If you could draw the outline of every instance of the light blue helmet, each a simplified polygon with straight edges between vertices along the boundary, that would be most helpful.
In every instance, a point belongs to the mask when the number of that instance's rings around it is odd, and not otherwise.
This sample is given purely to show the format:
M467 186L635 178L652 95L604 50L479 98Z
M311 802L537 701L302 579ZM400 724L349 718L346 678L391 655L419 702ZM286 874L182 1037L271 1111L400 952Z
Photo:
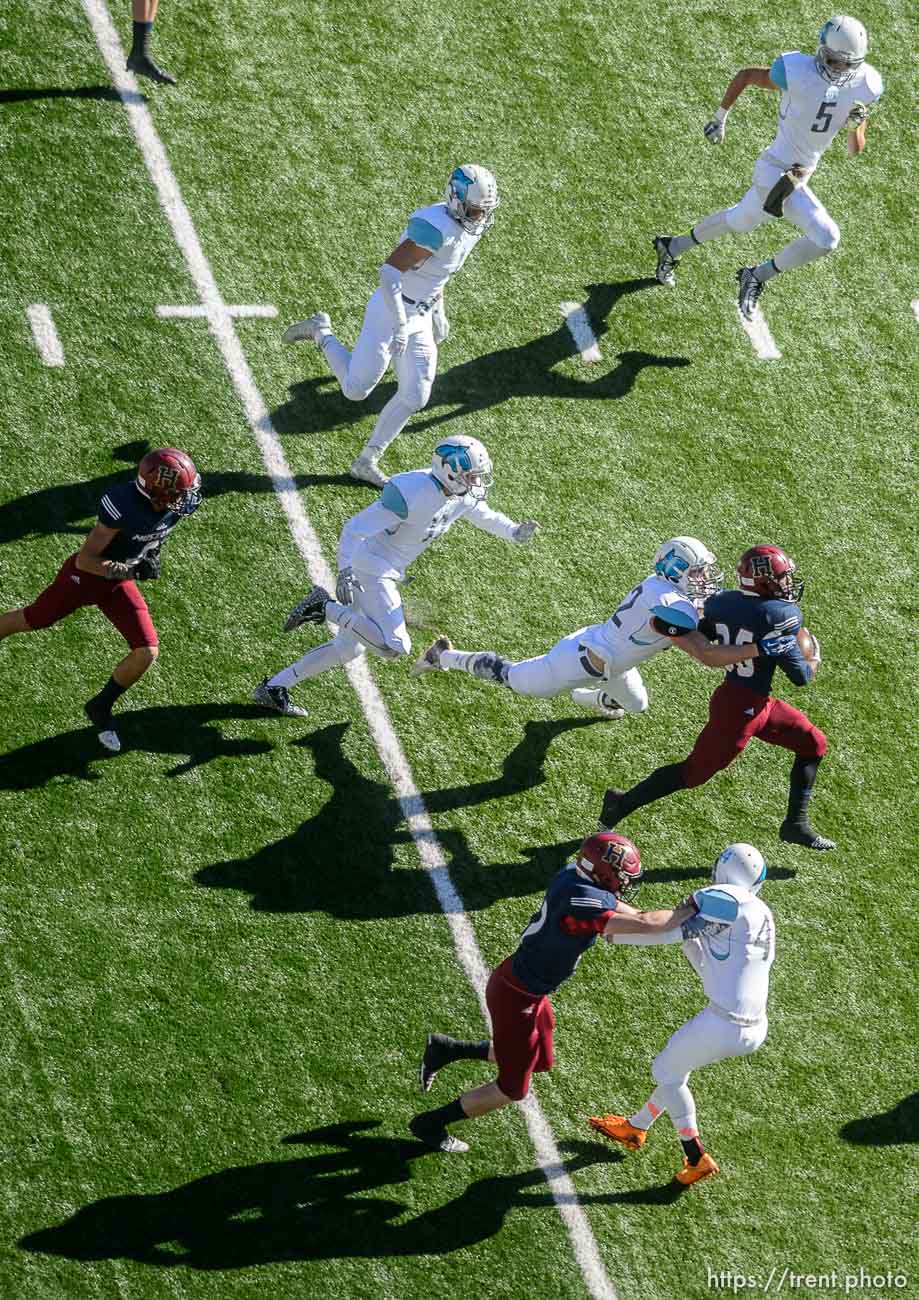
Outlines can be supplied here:
M481 236L488 230L494 219L494 213L500 202L496 179L487 168L474 164L465 164L455 168L448 181L445 193L445 201L449 215L460 224L467 233ZM473 217L470 212L477 212Z
M720 590L723 582L723 571L718 568L715 556L702 542L692 537L682 536L669 539L659 547L654 557L654 572L656 576L670 582L691 599L700 601Z
M868 47L867 33L861 21L847 15L836 15L826 22L819 33L816 63L819 74L829 83L840 86L848 83L864 62Z
M484 500L493 481L492 462L484 445L476 438L459 434L438 444L432 455L432 471L435 477L449 494L462 496L468 493L476 500Z
M757 895L767 873L767 864L761 852L748 843L735 843L726 847L714 864L712 875L713 883L730 884L742 887Z

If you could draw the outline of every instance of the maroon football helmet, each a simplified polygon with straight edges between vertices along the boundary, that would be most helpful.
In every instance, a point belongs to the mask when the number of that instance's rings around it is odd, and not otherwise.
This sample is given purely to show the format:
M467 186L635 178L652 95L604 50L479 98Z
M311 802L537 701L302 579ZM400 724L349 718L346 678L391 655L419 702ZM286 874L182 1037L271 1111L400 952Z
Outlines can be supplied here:
M636 893L643 873L638 850L628 838L613 832L598 832L585 839L580 847L576 859L576 866L596 884L623 899L627 899Z
M804 581L794 577L796 570L795 562L779 546L764 544L747 549L741 557L736 567L741 589L746 592L765 598L775 598L798 602L803 595Z
M182 515L187 515L197 508L201 500L201 480L195 464L185 452L175 448L161 448L147 453L140 462L136 480L137 489L148 499L157 511L171 510Z

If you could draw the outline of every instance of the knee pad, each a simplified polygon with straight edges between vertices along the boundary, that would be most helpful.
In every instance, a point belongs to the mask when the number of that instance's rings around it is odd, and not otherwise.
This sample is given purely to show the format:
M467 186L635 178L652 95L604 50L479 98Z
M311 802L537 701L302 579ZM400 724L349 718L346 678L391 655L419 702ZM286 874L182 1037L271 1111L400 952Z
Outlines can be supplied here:
M812 727L812 735L815 751L813 756L818 759L822 759L825 755L828 745L826 735L816 727Z
M807 237L825 254L835 251L840 245L840 232L838 226L828 216L821 221L813 224L807 232Z
M430 398L432 389L432 382L417 380L404 387L400 387L397 395L399 400L411 414L415 414L426 406Z
M349 400L357 402L362 401L368 396L373 389L374 385L368 385L348 375L341 385L341 390L344 397Z

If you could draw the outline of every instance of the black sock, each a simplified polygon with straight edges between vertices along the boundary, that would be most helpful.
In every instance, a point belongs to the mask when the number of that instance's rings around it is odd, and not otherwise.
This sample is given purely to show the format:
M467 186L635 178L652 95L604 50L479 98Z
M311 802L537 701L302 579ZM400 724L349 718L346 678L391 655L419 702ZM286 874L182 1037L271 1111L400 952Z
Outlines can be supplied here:
M800 825L807 823L807 810L816 779L817 769L821 761L819 757L806 759L799 756L795 759L790 773L789 796L786 821Z
M90 701L97 704L110 714L115 701L129 688L119 685L112 676L101 691Z
M446 1035L434 1034L432 1037L436 1046L442 1050L444 1056L446 1060L469 1059L478 1059L487 1060L490 1045L489 1040L473 1041L454 1039Z
M660 767L643 781L625 793L622 800L623 816L639 808L686 787L682 762Z
M704 1145L698 1137L686 1139L680 1139L685 1154L691 1165L697 1165L705 1151Z
M423 1112L416 1116L416 1120L425 1128L438 1131L444 1128L448 1125L469 1118L462 1107L460 1099L456 1097L454 1101L434 1110Z
M144 56L148 56L148 44L151 31L153 26L152 22L133 21L133 41L131 53L132 56L139 55Z

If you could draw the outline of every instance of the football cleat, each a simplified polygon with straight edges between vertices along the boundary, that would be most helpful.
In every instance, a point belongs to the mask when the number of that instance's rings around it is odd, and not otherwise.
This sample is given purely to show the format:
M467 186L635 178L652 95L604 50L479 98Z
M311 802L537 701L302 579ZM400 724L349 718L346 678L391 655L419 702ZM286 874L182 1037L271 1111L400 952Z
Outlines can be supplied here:
M436 1074L451 1058L445 1047L443 1036L438 1034L429 1034L422 1060L419 1067L419 1081L422 1092L430 1091Z
M420 655L411 668L411 675L416 676L441 669L440 657L443 651L453 649L450 639L442 635Z
M691 1165L687 1157L683 1156L683 1168L675 1175L676 1181L683 1185L688 1186L719 1173L719 1167L708 1152L704 1152L697 1164Z
M322 335L326 333L331 333L331 323L330 316L325 312L320 311L306 319L295 323L285 329L282 335L282 343L291 344L306 341L310 341L318 344Z
M606 791L604 798L598 825L600 831L610 830L626 815L620 806L626 792L612 788Z
M670 236L655 236L652 242L657 257L656 278L659 283L668 287L675 287L675 271L679 264L679 260L673 257L669 252Z
M752 267L740 267L736 274L739 286L738 293L738 309L743 317L748 321L752 321L761 295L765 287L764 283L757 279Z
M329 593L323 586L316 585L308 592L307 596L294 607L287 617L283 625L283 631L290 632L305 623L320 623L324 621L326 604L332 599Z
M387 476L379 469L379 456L364 451L351 463L348 473L353 478L383 488L389 480Z
M593 711L610 720L619 720L624 717L625 711L609 694L602 690L590 688L576 688L571 690L570 694L573 701L579 707Z
M632 1150L639 1150L644 1144L647 1137L647 1131L636 1127L625 1117L613 1114L589 1117L588 1122L591 1128L601 1133L608 1138L621 1144Z
M784 842L801 845L812 850L827 851L837 848L835 841L821 835L806 821L802 822L796 822L784 821L781 826L779 832L779 838Z
M98 739L103 748L112 753L118 753L121 749L121 742L114 728L114 724L111 712L101 707L93 698L84 705L84 712L90 722L96 730Z
M155 64L146 54L131 54L127 61L126 68L137 75L148 78L157 83L171 85L177 85L176 78Z
M303 717L307 716L307 710L295 704L290 700L288 689L283 686L270 686L266 678L253 689L253 701L263 707L287 716L294 716Z
M468 1152L469 1148L468 1144L448 1133L444 1127L437 1128L425 1123L424 1116L415 1116L410 1122L409 1127L412 1134L429 1148L449 1154L460 1154Z

